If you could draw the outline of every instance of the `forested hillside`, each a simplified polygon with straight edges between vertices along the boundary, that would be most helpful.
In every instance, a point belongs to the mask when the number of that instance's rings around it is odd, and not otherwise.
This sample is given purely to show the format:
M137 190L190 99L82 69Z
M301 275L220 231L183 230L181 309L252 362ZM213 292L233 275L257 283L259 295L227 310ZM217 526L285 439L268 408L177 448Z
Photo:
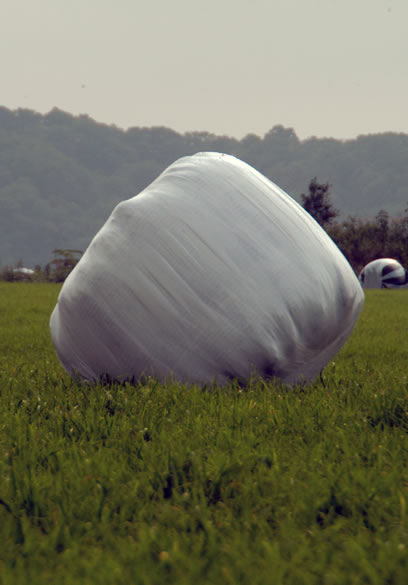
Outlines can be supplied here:
M0 267L22 259L26 266L48 263L55 248L85 249L93 236L103 224L117 203L138 193L172 162L182 156L202 151L219 151L235 155L255 167L299 201L312 177L330 184L332 202L343 218L352 215L368 218L374 217L381 208L393 216L402 213L408 204L408 135L392 133L362 136L348 141L312 138L300 141L292 129L276 126L263 136L249 135L240 140L201 132L180 134L164 127L122 129L98 123L87 116L73 116L56 109L45 115L22 109L12 111L0 106Z

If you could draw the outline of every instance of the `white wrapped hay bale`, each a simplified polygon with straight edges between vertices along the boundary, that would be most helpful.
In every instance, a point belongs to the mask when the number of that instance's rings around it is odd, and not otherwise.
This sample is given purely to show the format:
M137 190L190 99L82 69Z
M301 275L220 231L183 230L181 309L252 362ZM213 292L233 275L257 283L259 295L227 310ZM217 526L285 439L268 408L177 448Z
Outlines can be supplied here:
M407 276L406 271L403 267L397 260L390 258L381 258L369 262L361 271L358 278L364 288L398 288L407 286Z
M289 196L253 168L232 156L215 153L200 153L176 161L140 194L119 204L93 240L80 261L64 284L50 322L52 338L59 357L66 370L89 380L96 380L104 374L121 379L137 378L144 374L163 379L173 376L181 382L206 383L214 380L222 384L236 377L245 381L252 373L279 378L289 383L313 379L344 344L357 320L363 301L362 289L348 262L322 228Z

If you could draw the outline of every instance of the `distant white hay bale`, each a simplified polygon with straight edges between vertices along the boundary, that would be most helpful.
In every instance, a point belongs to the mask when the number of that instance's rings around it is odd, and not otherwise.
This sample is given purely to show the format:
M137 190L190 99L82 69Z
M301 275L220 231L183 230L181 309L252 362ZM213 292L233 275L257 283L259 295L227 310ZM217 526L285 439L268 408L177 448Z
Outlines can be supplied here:
M36 272L32 269L31 269L23 267L18 267L13 269L13 273L18 274L25 275L29 276L34 274Z
M370 262L362 269L358 277L361 284L364 288L399 288L407 286L407 275L406 271L403 267L397 260L390 258L381 258Z
M312 380L343 345L355 326L365 296L349 264L334 243L308 213L278 187L250 166L232 156L216 153L200 153L176 161L140 194L118 205L65 282L50 321L52 338L59 357L66 370L88 380L97 380L105 374L123 380L151 374L161 380L171 376L182 382L203 384L214 380L222 384L234 378L246 380L255 372L262 376L278 378L288 383Z

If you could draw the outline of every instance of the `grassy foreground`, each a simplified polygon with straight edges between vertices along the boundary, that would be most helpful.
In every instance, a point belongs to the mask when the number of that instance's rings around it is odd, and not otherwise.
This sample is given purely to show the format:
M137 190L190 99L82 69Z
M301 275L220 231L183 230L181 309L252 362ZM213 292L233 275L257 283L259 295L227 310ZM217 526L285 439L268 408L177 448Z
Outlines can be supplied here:
M69 378L60 367L49 337L48 319L60 288L49 284L0 283L0 581L1 585L92 584L200 585L235 584L406 584L408 579L408 341L408 290L369 291L359 325L342 351L325 369L322 380L303 388L288 388L255 380L245 388L186 388L174 383L162 385L150 380L135 386L82 386Z

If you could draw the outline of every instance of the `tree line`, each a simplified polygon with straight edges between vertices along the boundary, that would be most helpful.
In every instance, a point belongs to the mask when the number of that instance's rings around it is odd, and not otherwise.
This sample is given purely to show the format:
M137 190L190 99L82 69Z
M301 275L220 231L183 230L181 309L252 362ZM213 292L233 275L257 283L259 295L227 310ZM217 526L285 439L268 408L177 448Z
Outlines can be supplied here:
M395 254L404 259L404 233L408 178L408 134L388 133L360 136L352 141L312 137L300 141L293 129L276 125L261 137L251 133L239 140L206 132L189 132L181 134L164 127L122 129L97 122L84 115L74 116L55 108L45 115L24 109L11 110L0 106L0 267L15 265L21 257L28 268L39 264L44 268L52 259L52 250L84 250L118 203L139 193L169 165L180 157L204 151L216 151L234 155L255 168L300 202L302 193L312 177L317 174L322 184L330 184L330 197L338 213L329 227L330 233L354 266L360 266L370 253L391 253L401 243ZM382 251L371 243L379 229L384 231Z
M303 206L325 230L341 250L357 274L368 262L380 258L395 258L404 266L408 266L408 208L404 209L404 214L398 217L391 218L388 212L382 208L372 219L364 220L355 216L350 216L342 221L338 221L339 212L332 203L328 183L319 183L315 177L310 181L308 193L301 195L301 201Z
M83 253L81 250L65 249L55 249L53 252L53 257L50 261L42 267L40 264L36 264L34 269L27 269L24 265L22 258L14 265L6 265L0 271L0 280L11 282L25 281L36 282L51 282L60 283L64 282L70 273L79 261Z

